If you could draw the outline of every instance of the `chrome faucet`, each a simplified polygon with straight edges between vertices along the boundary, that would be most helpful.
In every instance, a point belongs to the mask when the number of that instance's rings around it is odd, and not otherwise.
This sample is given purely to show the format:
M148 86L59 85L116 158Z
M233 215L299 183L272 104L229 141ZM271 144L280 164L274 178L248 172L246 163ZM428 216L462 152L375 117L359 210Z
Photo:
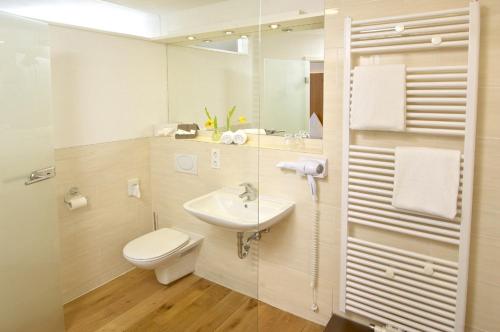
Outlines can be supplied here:
M252 184L248 183L243 183L239 185L242 186L244 186L245 190L242 194L241 194L238 196L244 200L242 201L254 201L258 196L258 189L253 186Z

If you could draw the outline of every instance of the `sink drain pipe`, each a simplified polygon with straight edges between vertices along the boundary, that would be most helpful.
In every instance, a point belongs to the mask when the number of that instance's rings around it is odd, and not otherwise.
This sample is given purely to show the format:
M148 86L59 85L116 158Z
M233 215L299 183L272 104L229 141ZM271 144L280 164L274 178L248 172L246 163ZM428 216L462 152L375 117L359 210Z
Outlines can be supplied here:
M266 229L259 231L251 233L246 239L244 237L245 233L243 232L238 232L237 235L237 242L238 256L241 260L247 257L250 251L251 247L251 241L258 241L262 238L262 233L266 233L270 232L270 228L266 228Z

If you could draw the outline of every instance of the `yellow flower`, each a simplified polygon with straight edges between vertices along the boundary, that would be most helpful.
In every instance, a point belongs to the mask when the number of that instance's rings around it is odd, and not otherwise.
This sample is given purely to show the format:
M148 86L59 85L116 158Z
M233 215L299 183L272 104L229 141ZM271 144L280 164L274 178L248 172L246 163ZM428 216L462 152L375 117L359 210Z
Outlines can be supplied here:
M238 119L239 123L242 124L246 123L247 120L246 119L244 116L240 116Z
M205 128L210 129L208 128L213 128L214 124L214 121L212 119L208 119L205 123L205 125L204 123Z

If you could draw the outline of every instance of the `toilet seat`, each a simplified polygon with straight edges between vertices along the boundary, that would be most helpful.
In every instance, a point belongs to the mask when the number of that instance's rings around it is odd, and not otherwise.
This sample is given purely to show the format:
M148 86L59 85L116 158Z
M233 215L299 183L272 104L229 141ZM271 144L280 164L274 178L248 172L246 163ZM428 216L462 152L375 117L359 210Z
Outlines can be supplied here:
M168 256L176 252L190 242L190 236L187 234L173 229L163 228L143 235L131 241L124 247L123 252L124 256L129 259L135 261L147 261L158 260Z

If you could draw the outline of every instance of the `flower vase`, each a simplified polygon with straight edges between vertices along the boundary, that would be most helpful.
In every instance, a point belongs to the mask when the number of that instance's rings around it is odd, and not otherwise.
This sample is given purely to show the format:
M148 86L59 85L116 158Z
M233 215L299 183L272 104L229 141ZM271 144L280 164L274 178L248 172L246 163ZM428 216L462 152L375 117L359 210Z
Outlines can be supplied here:
M221 137L222 133L221 132L218 128L215 128L213 131L212 136L212 140L215 141L219 141Z

